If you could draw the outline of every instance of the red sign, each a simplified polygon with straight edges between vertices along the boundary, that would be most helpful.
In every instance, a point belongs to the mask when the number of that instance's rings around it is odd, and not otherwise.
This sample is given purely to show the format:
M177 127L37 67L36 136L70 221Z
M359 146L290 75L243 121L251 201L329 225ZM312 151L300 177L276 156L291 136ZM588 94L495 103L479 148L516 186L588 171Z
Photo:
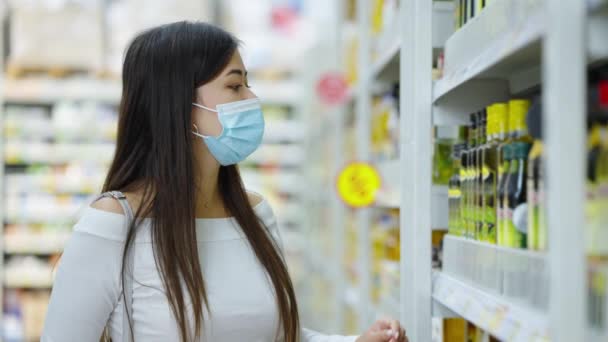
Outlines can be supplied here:
M339 73L335 72L333 73L327 73L321 77L317 84L317 92L319 96L323 103L330 105L334 105L342 103L345 99L347 95L348 90L348 86L346 81L343 75Z

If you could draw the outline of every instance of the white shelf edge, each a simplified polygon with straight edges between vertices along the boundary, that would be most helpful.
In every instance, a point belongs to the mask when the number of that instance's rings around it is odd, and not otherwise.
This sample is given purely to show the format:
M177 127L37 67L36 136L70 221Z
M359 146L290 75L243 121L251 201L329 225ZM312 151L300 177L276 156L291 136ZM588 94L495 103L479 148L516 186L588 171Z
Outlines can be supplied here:
M259 97L263 105L283 105L295 107L301 103L301 89L296 80L273 80L251 79L249 84L253 85L251 89L255 95ZM280 92L276 90L280 88Z
M4 287L8 289L51 289L53 285L53 283L52 282L46 283L39 283L17 282L13 282L15 283L9 282L4 282Z
M4 84L4 92L3 97L5 102L41 104L52 103L64 100L70 101L89 100L118 104L121 96L121 81L112 79L78 78L58 79L43 77L32 77L20 79L5 79Z
M400 208L400 197L399 193L400 185L400 171L399 173L400 163L399 159L393 159L374 163L375 166L381 178L381 187L376 196L376 200L372 206L378 208Z
M372 64L371 69L371 73L370 80L379 79L384 70L388 68L391 63L399 63L399 59L398 56L400 52L400 41L399 36L395 34L396 37L392 38L389 46L383 54L378 57L376 61Z
M441 272L436 271L433 275L433 299L448 309L492 334L501 340L518 341L527 341L548 340L548 319L546 315L523 306L515 304L503 298L484 291L474 286L465 283Z
M63 252L63 248L41 249L29 249L13 248L9 248L5 247L3 250L4 255L5 254L14 255L49 255L58 254Z
M501 62L506 60L513 54L540 40L544 34L545 28L543 21L543 10L538 10L537 12L529 14L527 20L506 32L502 36L492 40L485 48L482 53L478 55L468 63L456 67L452 70L444 70L444 76L435 83L433 87L433 104L455 89ZM448 43L460 35L467 34L464 29L472 29L466 26L457 31L448 39ZM478 18L488 14L487 9L467 25L475 25L480 19ZM506 20L509 18L501 18Z

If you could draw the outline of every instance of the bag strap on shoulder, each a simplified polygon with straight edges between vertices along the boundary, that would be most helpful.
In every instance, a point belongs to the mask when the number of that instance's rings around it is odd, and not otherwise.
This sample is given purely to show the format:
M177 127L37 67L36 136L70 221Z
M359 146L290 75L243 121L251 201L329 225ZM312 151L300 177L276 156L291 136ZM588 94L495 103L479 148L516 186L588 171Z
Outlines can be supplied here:
M125 262L126 269L124 273L121 275L124 286L124 295L125 301L124 306L122 330L123 342L132 342L132 337L131 333L132 325L129 321L129 317L133 317L133 312L132 308L133 302L133 279L135 248L136 244L133 243L127 254ZM129 229L134 218L133 211L125 195L119 191L111 191L100 194L94 201L94 202L102 198L107 198L111 197L116 199L122 207L126 217L125 224L125 230Z

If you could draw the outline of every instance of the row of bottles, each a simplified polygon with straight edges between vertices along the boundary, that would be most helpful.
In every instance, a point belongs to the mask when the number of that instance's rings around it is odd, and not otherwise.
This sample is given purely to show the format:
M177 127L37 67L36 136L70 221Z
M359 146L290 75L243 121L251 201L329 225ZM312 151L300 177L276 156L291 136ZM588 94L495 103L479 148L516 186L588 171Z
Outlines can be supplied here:
M449 201L450 207L449 230L453 234L491 243L514 247L525 247L528 243L527 233L528 211L527 201L528 187L528 170L531 166L539 164L540 159L529 164L528 157L533 141L528 129L526 118L530 105L530 100L515 99L505 103L495 103L479 112L471 114L467 134L467 141L461 144L456 144L453 149L454 173L449 183ZM529 245L542 246L546 244L537 241L540 234L532 234L535 241Z
M591 335L604 336L608 330L608 228L608 76L608 72L600 73L598 79L594 81L595 75L591 75L593 84L590 90L588 125L587 158L587 176L585 213L586 225L586 252L588 256L588 295L587 299L588 311L588 317Z
M608 78L600 81L590 90L590 97L588 123L587 160L587 188L585 212L587 230L586 235L586 250L589 257L608 258Z
M449 230L451 234L508 247L546 250L548 237L545 208L545 171L541 122L541 105L540 100L513 99L508 102L492 104L479 112L471 114L465 142L452 146L453 174L449 182ZM585 232L588 255L608 256L608 81L604 80L590 86L589 125L587 160L587 178L586 225Z

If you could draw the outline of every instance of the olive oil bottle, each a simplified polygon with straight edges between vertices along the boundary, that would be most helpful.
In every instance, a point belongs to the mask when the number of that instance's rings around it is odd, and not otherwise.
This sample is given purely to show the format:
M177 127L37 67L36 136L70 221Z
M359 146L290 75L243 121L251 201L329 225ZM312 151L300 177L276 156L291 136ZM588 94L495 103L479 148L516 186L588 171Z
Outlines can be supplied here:
M485 141L485 127L483 119L483 112L477 112L475 115L475 119L477 123L477 136L476 141L477 145L474 152L475 153L474 182L474 209L475 231L475 240L483 240L483 230L484 226L483 211L483 190L482 175L483 153L483 145Z
M504 197L504 188L509 165L509 161L505 159L505 149L508 144L508 137L511 132L508 124L509 112L507 103L496 103L492 105L492 110L495 114L495 117L497 129L497 145L495 157L497 161L497 189L496 218L496 240L497 244L502 245L504 244L503 239L503 211L504 205L503 201Z
M455 144L453 147L452 159L453 157L453 173L449 181L448 194L449 215L448 226L450 234L459 236L463 234L462 229L461 208L462 196L460 175L461 169L461 156L463 144Z
M477 137L477 122L475 114L471 114L470 117L471 125L469 131L469 139L467 157L467 162L466 181L467 185L466 206L466 225L467 237L474 239L476 238L476 209L475 202L476 186L475 181Z
M546 222L546 215L544 163L544 148L542 140L542 110L539 98L530 108L527 119L530 133L534 140L530 153L528 163L528 178L527 182L528 200L528 230L527 243L528 249L537 250L547 250L547 244L548 234Z
M502 156L504 172L500 183L498 189L499 208L497 212L497 220L498 224L497 237L497 243L502 246L507 246L507 242L506 233L507 229L506 212L506 208L508 201L509 187L510 179L512 175L511 170L511 163L513 158L512 153L512 146L507 144L502 147Z
M529 151L531 144L517 141L511 144L512 154L512 159L510 165L507 188L507 193L505 205L505 230L506 246L516 248L526 248L527 238L526 236L528 227L527 222L527 164Z
M598 175L598 163L600 159L602 146L601 143L601 127L596 118L591 118L590 127L588 135L587 150L587 180L586 189L587 195L585 207L586 229L586 251L588 255L594 256L598 254L598 231L601 229L600 214L601 216L598 188L599 188Z
M497 199L497 188L498 166L497 152L499 145L498 141L496 113L494 105L486 108L487 118L487 133L486 131L487 141L484 148L483 180L484 188L484 209L486 233L486 237L485 241L495 244L497 238L496 233L497 223L496 219Z

